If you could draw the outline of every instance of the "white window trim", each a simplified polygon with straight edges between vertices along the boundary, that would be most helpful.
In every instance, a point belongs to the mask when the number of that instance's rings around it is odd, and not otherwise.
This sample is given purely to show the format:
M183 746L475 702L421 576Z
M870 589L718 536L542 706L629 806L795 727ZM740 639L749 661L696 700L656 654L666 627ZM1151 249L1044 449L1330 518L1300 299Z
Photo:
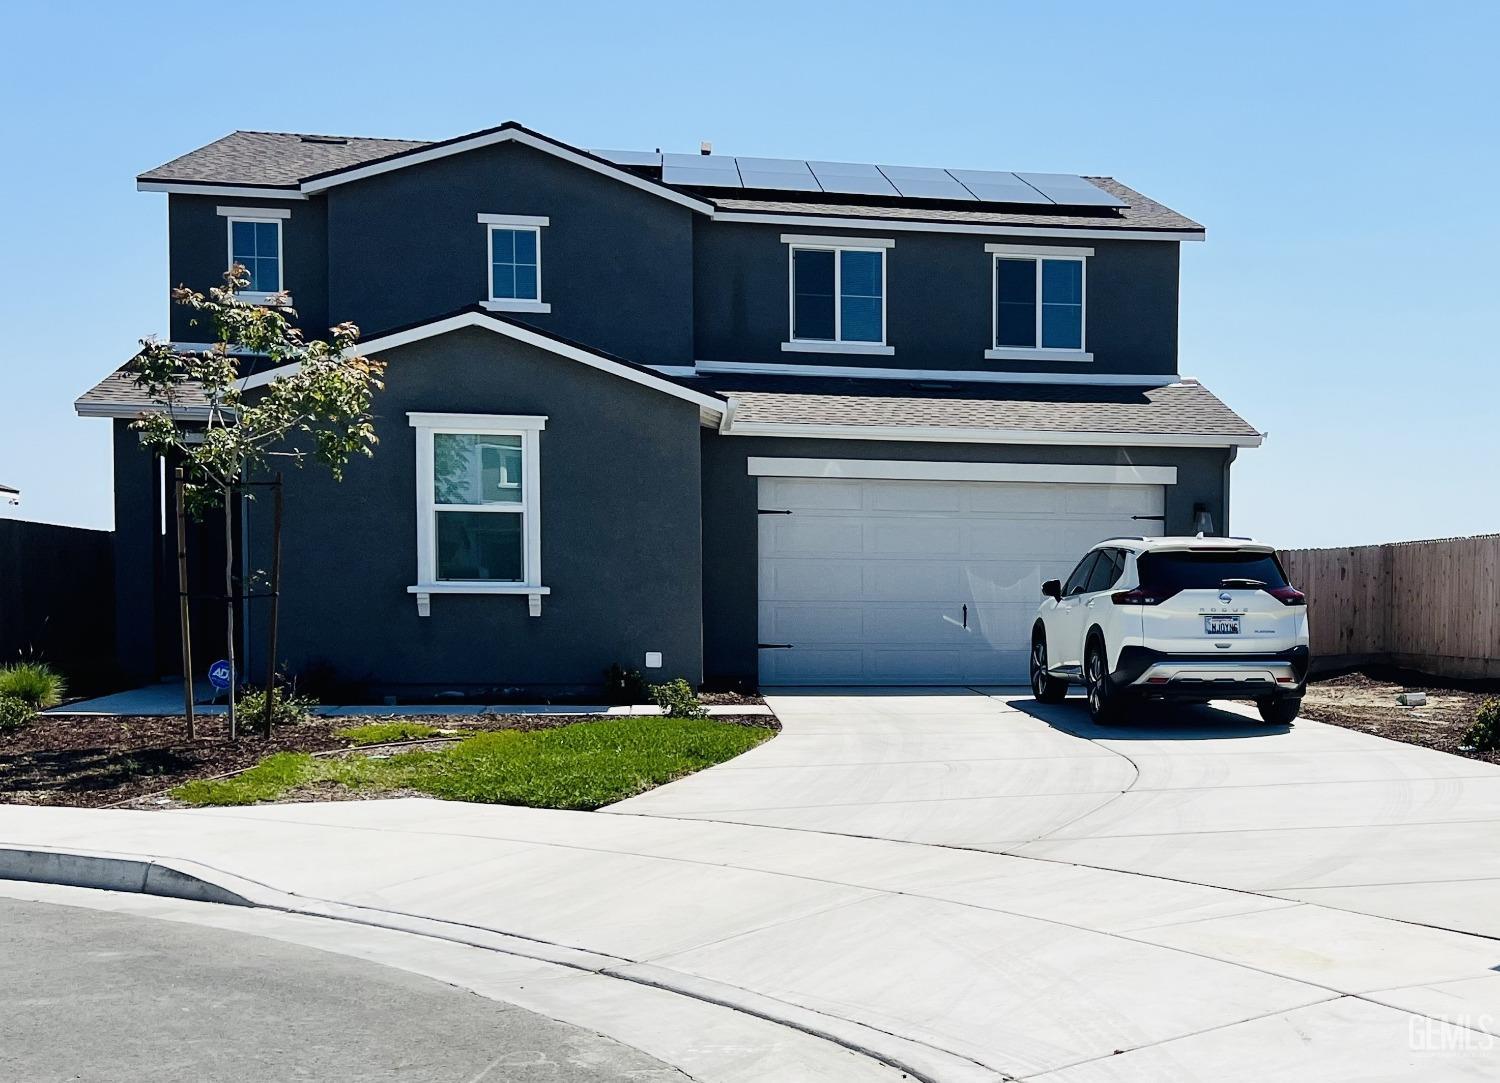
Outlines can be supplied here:
M491 311L550 313L551 305L542 300L543 276L542 228L550 224L547 217L479 213L478 218L486 232L488 298L482 302L482 307ZM497 229L516 231L531 231L535 236L537 290L535 298L501 298L494 295L493 233Z
M991 251L1011 246L987 245L992 273L990 300L992 319L991 343L984 356L992 360L1055 360L1091 362L1094 358L1087 350L1087 312L1088 274L1087 259L1092 250L1040 249L1033 251ZM998 263L1003 259L1033 261L1035 277L1035 342L1042 343L1042 321L1045 302L1043 292L1042 269L1044 260L1075 262L1081 267L1080 312L1080 346L1075 348L1001 346L998 342Z
M227 254L226 271L235 265L233 234L233 225L237 222L264 224L275 224L277 233L277 289L271 292L257 291L240 291L235 295L239 300L252 303L264 303L278 297L285 297L290 304L290 297L284 292L285 254L282 221L290 216L290 211L263 210L233 207L218 207L218 214L226 218L226 248Z
M894 246L894 242L885 243L867 238L849 239L814 237L798 237L789 241L785 234L782 240L788 244L788 288L789 310L788 339L781 345L782 351L801 352L894 355L894 348L886 344L888 295L886 250ZM842 262L841 254L845 251L858 251L879 254L881 264L881 337L879 342L847 341L842 339L842 306L841 302ZM800 250L831 251L835 253L833 293L834 301L834 338L830 340L802 339L795 338L795 255Z
M541 565L540 472L539 435L548 418L537 415L497 415L408 412L409 425L416 430L416 438L417 582L406 590L416 596L419 616L429 616L431 594L466 594L527 595L530 616L540 616L542 596L551 592L543 583ZM437 576L436 527L435 517L440 506L436 504L433 478L434 436L441 433L519 436L522 440L523 500L519 505L487 505L465 506L468 510L523 515L523 578L518 582L439 580Z

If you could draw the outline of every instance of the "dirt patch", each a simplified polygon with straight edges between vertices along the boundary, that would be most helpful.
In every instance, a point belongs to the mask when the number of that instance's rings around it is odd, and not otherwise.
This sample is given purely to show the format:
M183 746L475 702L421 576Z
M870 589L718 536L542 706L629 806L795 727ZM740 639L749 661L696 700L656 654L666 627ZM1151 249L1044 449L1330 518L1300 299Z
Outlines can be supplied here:
M186 781L213 778L246 770L273 753L286 751L316 753L351 748L335 732L373 722L413 721L463 734L510 729L529 731L563 726L586 720L578 715L477 715L313 718L300 725L277 727L270 739L251 734L231 743L227 738L227 722L220 717L199 716L197 740L186 740L182 717L42 716L16 731L0 736L0 802L87 807L118 805L159 809L176 805L162 793ZM344 787L330 786L289 800L357 800L365 796ZM717 720L773 729L779 724L770 716L745 715ZM379 747L362 750L379 754ZM420 747L419 741L401 747Z
M1357 673L1309 683L1303 703L1303 717L1468 757L1500 764L1500 752L1483 753L1464 750L1462 737L1473 721L1481 703L1496 694L1453 687L1439 682L1410 681L1401 683ZM1426 692L1427 704L1416 708L1397 705L1395 696L1404 691Z

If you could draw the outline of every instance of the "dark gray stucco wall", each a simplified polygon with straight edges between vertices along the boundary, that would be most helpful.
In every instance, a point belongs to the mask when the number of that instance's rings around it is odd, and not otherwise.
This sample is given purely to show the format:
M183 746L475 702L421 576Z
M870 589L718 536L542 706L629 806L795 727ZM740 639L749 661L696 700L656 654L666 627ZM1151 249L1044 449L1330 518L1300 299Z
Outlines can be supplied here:
M987 371L1168 374L1177 372L1177 335L1179 246L1176 242L1046 239L883 230L877 220L856 231L703 221L696 223L694 306L699 360ZM887 341L895 350L893 356L785 352L780 346L789 336L789 259L783 233L891 238L896 246L887 252ZM1086 273L1086 347L1094 356L1093 363L989 361L982 356L993 340L991 255L984 248L988 242L1094 248Z
M169 288L184 285L202 292L221 284L229 259L227 218L216 213L220 206L255 208L288 209L291 216L282 221L283 286L291 295L299 326L309 338L325 338L329 325L327 299L327 238L324 200L274 200L169 194ZM212 338L206 328L189 326L194 314L176 305L171 305L170 334L173 341L202 342Z
M123 680L142 681L157 677L158 577L158 551L160 543L160 467L158 459L140 448L138 434L129 429L129 420L112 421L114 500L114 589L115 657Z
M549 314L514 313L512 317L641 363L686 364L692 358L692 210L528 147L502 143L335 187L328 191L330 309L337 320L352 320L368 333L424 320L488 298L487 227L476 221L479 213L549 217L551 223L541 230L541 299L552 306Z
M324 663L340 678L377 692L520 687L544 692L599 684L610 663L641 669L646 651L662 651L665 666L648 677L701 679L701 593L699 427L697 406L487 331L468 329L386 352L388 388L377 396L379 446L372 459L353 462L341 484L320 467L286 471L283 587L279 659L292 675ZM529 617L525 596L432 595L430 617L422 618L408 589L416 580L415 436L407 411L546 415L540 447L543 580L551 589L539 617ZM252 510L256 566L264 567L268 507ZM252 654L262 655L264 606L251 637Z
M1166 534L1190 534L1194 503L1204 503L1218 524L1226 523L1227 448L1130 448L916 443L723 436L707 431L702 435L703 477L703 549L704 597L709 600L704 616L705 679L715 684L753 683L757 678L758 572L757 479L747 474L749 456L986 462L1169 466L1178 467L1178 483L1165 487L1164 530Z

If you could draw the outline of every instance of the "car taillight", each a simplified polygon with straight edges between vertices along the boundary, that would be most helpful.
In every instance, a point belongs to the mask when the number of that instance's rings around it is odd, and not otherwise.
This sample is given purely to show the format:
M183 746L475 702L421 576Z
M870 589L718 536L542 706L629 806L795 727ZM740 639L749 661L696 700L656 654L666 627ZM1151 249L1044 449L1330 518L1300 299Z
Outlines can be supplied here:
M1306 595L1289 585L1276 588L1266 588L1267 593L1276 598L1287 606L1306 606Z
M1110 598L1115 604L1124 605L1157 605L1176 594L1177 590L1152 590L1142 587L1138 587L1127 591L1113 593Z

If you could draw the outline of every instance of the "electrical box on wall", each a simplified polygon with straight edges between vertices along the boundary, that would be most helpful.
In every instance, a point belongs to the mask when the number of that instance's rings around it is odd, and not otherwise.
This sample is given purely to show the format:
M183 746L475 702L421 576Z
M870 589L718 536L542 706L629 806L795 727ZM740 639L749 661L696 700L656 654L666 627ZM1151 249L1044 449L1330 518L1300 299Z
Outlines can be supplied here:
M663 667L663 652L655 651L646 652L645 659L645 667L649 669L658 669Z

